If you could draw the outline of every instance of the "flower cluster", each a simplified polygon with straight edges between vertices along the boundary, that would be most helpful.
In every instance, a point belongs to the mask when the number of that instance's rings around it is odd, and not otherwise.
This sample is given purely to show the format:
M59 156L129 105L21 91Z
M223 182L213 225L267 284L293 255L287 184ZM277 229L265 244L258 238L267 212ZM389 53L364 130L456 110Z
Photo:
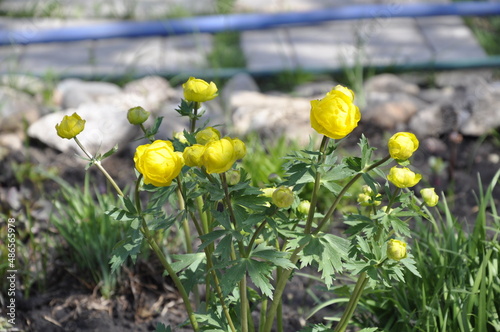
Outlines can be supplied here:
M220 134L219 131L212 127L208 127L196 134L196 138L197 144L186 147L183 152L183 155L186 165L192 167L204 167L209 174L214 173L222 173L228 171L236 161L242 158L246 155L246 146L240 139L227 137L220 138Z

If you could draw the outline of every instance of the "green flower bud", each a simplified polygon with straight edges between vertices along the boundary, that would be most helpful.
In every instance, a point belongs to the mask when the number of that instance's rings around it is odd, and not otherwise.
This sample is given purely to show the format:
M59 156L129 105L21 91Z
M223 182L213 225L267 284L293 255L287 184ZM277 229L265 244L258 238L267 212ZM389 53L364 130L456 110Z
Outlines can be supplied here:
M439 196L435 193L435 189L433 188L425 188L420 191L422 197L424 201L427 206L432 207L436 206L439 200Z
M230 170L226 172L227 183L229 186L233 186L239 183L241 179L241 174L239 170Z
M406 249L407 245L406 243L399 240L392 239L388 241L387 248L387 257L394 260L398 261L407 257L407 254Z
M138 106L136 107L128 109L127 118L130 124L137 125L143 124L149 117L151 113Z
M297 208L297 211L302 214L305 215L307 215L309 212L311 203L307 200L302 200L299 204Z
M291 189L287 187L283 186L281 186L274 191L272 195L272 200L273 204L274 204L280 208L287 208L291 206L294 200L294 195Z

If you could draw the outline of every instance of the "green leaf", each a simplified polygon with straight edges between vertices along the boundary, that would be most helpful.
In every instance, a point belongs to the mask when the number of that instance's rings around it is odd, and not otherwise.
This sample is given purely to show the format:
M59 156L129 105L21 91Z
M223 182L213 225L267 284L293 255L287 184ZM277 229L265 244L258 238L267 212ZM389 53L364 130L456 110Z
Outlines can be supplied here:
M152 127L148 130L147 131L146 136L147 138L154 137L158 132L160 126L162 122L163 118L162 116L156 118L154 123Z
M204 262L205 258L205 254L203 253L187 253L189 254L176 255L172 255L172 259L178 260L171 264L171 266L175 272L179 272L184 269L188 267L193 271L195 271L202 262Z
M111 259L110 260L111 268L113 272L118 270L119 267L124 264L129 256L134 261L140 251L143 239L142 233L138 232L134 232L134 236L129 236L118 243L113 250Z
M412 273L416 276L420 278L422 278L422 277L418 271L416 266L416 262L414 259L412 254L408 253L406 258L401 260L400 262Z
M230 263L234 263L234 265L225 271L224 276L220 280L221 287L223 292L224 296L228 296L236 286L239 281L246 275L247 268L246 263L246 259L239 259Z
M172 332L170 325L166 327L163 323L158 322L157 326L156 327L155 332Z
M118 144L115 145L115 146L102 155L99 159L102 160L110 156L115 153L118 149Z
M280 251L277 251L274 247L268 246L264 243L260 243L256 248L251 251L251 257L257 257L268 261L274 265L286 269L293 269L297 267L287 258L288 254Z
M264 262L253 260L249 259L251 260L247 260L247 265L248 273L253 283L261 290L263 294L270 298L272 301L273 295L272 290L274 289L270 281L271 277L271 274L273 270L272 266Z

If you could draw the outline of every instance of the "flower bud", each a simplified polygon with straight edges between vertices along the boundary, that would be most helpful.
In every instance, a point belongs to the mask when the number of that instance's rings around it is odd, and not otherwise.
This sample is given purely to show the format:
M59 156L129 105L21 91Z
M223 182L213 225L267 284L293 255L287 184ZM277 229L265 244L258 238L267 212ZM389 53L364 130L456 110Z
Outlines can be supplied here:
M291 189L285 186L281 186L275 190L272 195L272 201L277 207L282 208L287 208L291 206L294 200L294 195Z
M145 184L151 184L158 187L169 186L174 178L178 176L181 171L184 164L184 161L181 154L174 151L172 143L169 141L157 140L150 144L141 145L137 147L134 159L136 169L143 175Z
M392 158L396 160L404 161L410 158L414 152L418 149L419 145L419 141L413 133L405 132L400 132L395 134L389 139L388 144L389 153Z
M259 189L264 193L260 194L265 197L271 198L274 192L277 188L273 187L269 187L271 188L263 188Z
M407 257L407 254L406 249L407 245L406 243L399 240L392 239L388 241L387 248L387 257L394 260L398 261Z
M69 115L64 116L60 124L56 124L55 128L59 137L67 139L71 139L75 137L84 130L85 125L86 121L81 118L77 113L73 113L70 117Z
M194 146L189 146L184 149L183 153L183 157L186 165L190 167L197 167L202 166L202 157L205 151L206 147L203 145L197 144L192 145Z
M305 215L307 215L309 212L311 203L307 200L302 200L299 204L297 208L297 211L302 214Z
M208 127L200 131L195 135L196 141L198 144L205 145L210 142L219 140L221 136L219 131L216 129L212 127Z
M427 206L432 207L436 206L439 200L439 196L435 193L435 189L433 188L425 188L420 191L420 193L424 201Z
M246 146L244 142L237 138L234 138L233 140L235 152L235 158L238 160L243 158L246 154Z
M358 195L357 202L361 204L359 205L366 206L370 206L371 204L371 197L368 195L364 193L361 193Z
M129 109L127 115L128 122L134 125L138 125L142 124L149 118L150 114L151 113L147 111L142 108L142 107L138 106L138 107L131 108Z
M361 188L363 193L367 195L372 195L373 193L373 191L371 187L367 185L363 185Z
M184 94L184 98L188 101L199 102L203 102L208 101L213 99L218 96L217 90L218 92L217 86L212 82L208 83L201 79L197 79L193 77L190 77L187 82L182 85Z
M219 140L210 142L205 146L206 148L203 154L202 159L202 164L206 169L208 174L215 173L221 173L225 172L230 169L235 162L236 161L235 157L234 144L232 139L226 137Z
M227 183L229 186L233 186L239 183L241 179L241 174L239 170L234 170L234 169L226 172Z
M179 141L179 142L184 144L188 144L188 142L183 132L174 132L173 135L173 137Z
M360 109L353 103L354 93L350 90L341 86L337 86L326 95L323 99L311 101L310 119L312 128L321 134L334 139L340 139L346 136L356 128L361 117Z
M406 188L415 186L422 178L422 174L417 174L407 168L400 168L394 165L391 169L387 177L389 181L393 183L396 187L401 188Z

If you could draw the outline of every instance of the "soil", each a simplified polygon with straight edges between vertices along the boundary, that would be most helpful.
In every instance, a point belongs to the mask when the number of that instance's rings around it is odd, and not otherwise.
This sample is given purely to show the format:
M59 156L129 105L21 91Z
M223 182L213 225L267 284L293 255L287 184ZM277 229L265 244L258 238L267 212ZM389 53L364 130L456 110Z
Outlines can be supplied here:
M23 298L20 291L16 297L17 311L16 327L23 331L122 331L153 331L158 323L175 326L183 322L187 317L181 300L168 277L154 278L162 268L152 260L139 262L133 268L127 269L119 290L111 299L105 299L100 296L97 288L88 285L59 260L56 252L48 263L46 288L36 283L32 285L29 298ZM499 143L493 139L481 141L473 137L455 137L451 135L438 139L441 148L433 145L431 141L424 141L412 163L438 192L445 191L455 215L472 225L477 207L474 192L479 191L477 174L481 174L481 181L486 187L499 167L498 157L500 153ZM33 181L17 182L14 175L16 170L10 166L12 161L21 162L29 160L35 165L58 168L65 179L74 183L81 183L85 174L82 165L75 165L74 159L45 147L34 144L26 155L12 154L2 163L0 175L0 187L5 188L15 187L32 202L52 191L57 191L57 185L50 181L45 181L42 193ZM285 331L296 331L303 327L307 310L314 306L312 298L306 294L306 289L315 289L309 279L295 277L285 292ZM131 153L127 151L108 160L105 165L120 184L126 184L133 174L123 170L132 170ZM379 143L386 139L381 129L361 125L346 144L347 150L355 149L359 132L363 132L373 145L380 147L380 152L385 150ZM54 229L48 224L45 216L36 221L34 235L54 234ZM429 164L430 156L442 159L448 166L436 172ZM321 321L320 317L332 314L332 310L323 312L308 322ZM500 207L500 187L494 192L495 204ZM3 202L2 213L9 213L9 206ZM190 331L189 327L185 329L178 328L174 331ZM98 176L97 172L89 170Z

